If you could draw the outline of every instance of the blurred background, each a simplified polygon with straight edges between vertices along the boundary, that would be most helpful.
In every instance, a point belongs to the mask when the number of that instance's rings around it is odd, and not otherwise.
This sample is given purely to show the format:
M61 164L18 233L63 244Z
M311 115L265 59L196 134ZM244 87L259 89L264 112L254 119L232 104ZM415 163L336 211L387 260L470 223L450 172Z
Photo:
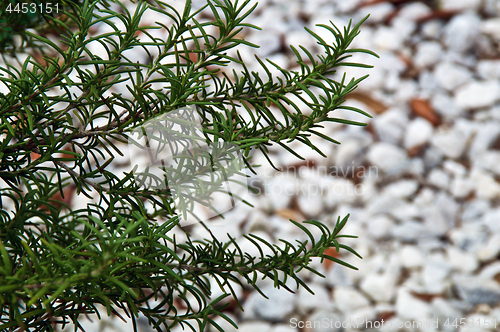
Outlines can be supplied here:
M333 38L315 24L331 22L340 27L371 14L352 46L374 50L381 57L357 56L353 60L374 65L373 69L348 68L347 78L371 74L345 102L373 114L373 120L348 111L338 111L338 116L369 123L367 127L335 126L325 129L325 133L342 143L337 146L319 142L323 152L330 157L326 159L298 144L296 151L308 160L302 163L285 151L276 150L274 161L285 168L285 172L277 174L263 166L261 178L266 194L259 197L256 209L246 218L244 230L262 232L272 239L290 237L283 221L287 219L313 219L331 222L350 213L350 219L343 233L357 235L357 239L344 240L363 256L362 260L348 253L339 256L360 269L356 271L334 264L315 262L327 277L305 276L316 295L312 296L301 288L296 295L267 286L270 301L250 292L244 304L245 312L233 311L242 331L500 331L500 208L500 28L500 0L386 1L382 0L360 1L309 0L305 1L259 1L258 11L249 21L261 27L263 32L256 31L245 37L262 47L254 52L290 69L296 66L288 45L301 45L310 50L319 50L303 28L307 26L325 38Z
M337 117L369 123L365 128L333 124L321 131L342 144L315 141L328 159L299 144L292 147L307 160L301 161L283 149L271 149L272 161L284 171L276 172L261 155L254 155L254 163L262 165L250 183L261 192L250 199L255 209L242 204L225 214L226 221L212 220L214 234L222 240L227 232L239 239L244 249L256 250L240 236L251 232L273 242L280 238L293 239L298 235L287 220L319 220L333 226L338 217L351 216L343 234L358 235L357 239L342 240L363 256L362 260L349 253L329 252L357 267L358 271L327 262L312 262L327 278L302 273L315 296L300 288L295 295L264 282L260 285L269 300L250 290L241 290L244 313L234 303L224 312L237 322L242 332L397 331L500 331L500 0L260 0L256 10L247 21L260 27L263 31L247 31L243 38L262 46L258 49L240 48L240 52L252 70L263 72L252 54L267 58L290 71L298 67L288 45L303 46L314 54L320 51L314 40L303 28L308 27L327 40L333 38L328 31L314 26L331 22L341 28L370 14L352 47L374 50L381 58L359 55L352 60L373 65L373 69L347 68L347 78L370 75L347 99L346 103L372 114L373 120L349 111L335 111ZM87 331L131 331L133 327L116 316L99 321L81 321ZM194 236L206 236L201 226L193 224L191 231ZM234 327L218 319L225 331L235 331ZM87 204L74 196L71 205ZM149 331L146 321L140 320L142 331ZM183 0L172 0L172 4L183 6ZM159 18L147 16L151 24ZM205 0L193 2L203 6Z
M366 127L333 125L322 132L342 143L336 146L326 142L317 142L328 159L298 143L294 150L308 160L304 163L282 149L273 150L273 161L285 169L276 173L261 156L255 156L254 163L263 164L254 183L262 189L262 194L254 198L255 210L242 206L231 214L233 222L241 220L241 232L253 232L267 239L294 238L286 220L316 219L332 225L336 218L351 214L343 234L358 235L357 239L343 240L363 256L362 260L349 253L340 253L340 257L360 269L355 271L336 264L314 262L327 278L303 274L315 296L301 289L294 295L263 283L263 290L270 297L268 301L255 292L244 292L244 313L236 308L227 314L239 322L241 331L319 331L500 331L500 182L500 0L391 1L323 0L262 1L248 21L264 29L251 32L244 38L261 46L258 50L239 48L243 58L252 63L254 53L289 69L297 68L295 57L287 45L301 45L311 51L321 51L303 27L308 27L327 40L333 38L328 31L314 26L331 22L339 27L346 26L351 18L354 23L371 14L352 46L376 51L380 59L366 55L356 56L353 60L374 65L372 69L347 68L347 78L370 75L345 102L371 113L373 120L349 111L337 111L336 116L369 123ZM252 70L263 72L255 60ZM228 332L234 327L221 323ZM220 233L228 231L227 224Z
M267 181L269 192L250 216L246 228L259 227L270 236L279 237L283 229L270 222L298 215L327 222L351 214L344 234L355 234L358 238L345 240L364 257L362 261L350 254L342 254L341 258L358 267L358 272L328 262L321 265L326 278L308 277L309 284L316 293L314 297L301 289L297 295L269 289L272 298L268 301L253 293L246 299L244 313L234 313L244 331L500 331L500 210L498 206L500 194L500 6L499 0L387 1L382 0L360 1L311 0L307 1L260 1L259 10L250 20L266 33L255 32L246 37L262 46L256 53L293 69L295 65L286 45L302 45L315 50L314 42L302 28L306 26L321 34L313 25L330 21L339 26L347 25L351 17L355 23L367 14L371 14L353 45L375 51L381 57L359 56L356 60L374 65L373 69L350 68L347 72L348 78L371 74L348 99L347 104L359 107L374 116L372 120L344 111L338 116L368 122L366 127L338 126L326 128L328 135L341 142L339 146L323 145L327 160L299 145L300 154L310 162L304 165L285 152L276 152L277 163L286 167L303 167L303 172L275 175ZM273 189L286 186L295 183L293 195L272 193ZM303 192L297 189L306 183L312 185Z
M255 209L235 213L242 221L242 232L253 232L267 239L294 238L285 220L315 219L332 224L340 216L351 215L343 233L357 235L358 239L344 239L363 256L362 260L348 253L339 256L360 269L356 271L334 264L314 262L327 278L304 275L315 296L301 289L295 295L262 284L269 301L254 292L245 293L244 313L236 309L230 313L239 323L241 331L496 331L500 330L500 210L498 206L500 193L500 1L462 0L434 1L380 1L311 0L307 1L260 1L257 10L248 20L264 30L251 32L245 38L261 46L257 49L239 49L245 59L250 62L254 53L289 69L298 67L288 45L301 45L309 50L318 52L315 42L302 27L307 26L327 40L332 37L327 31L314 26L331 21L339 27L346 26L351 18L355 23L370 14L352 46L374 50L381 57L356 56L353 60L374 65L373 69L348 68L348 78L371 74L345 102L373 114L373 120L348 111L337 111L336 116L369 123L366 127L336 125L324 129L324 133L341 142L339 146L317 141L327 160L299 143L294 149L308 161L301 162L286 151L275 149L273 161L284 168L284 172L275 172L262 157L256 156L254 162L263 165L255 182L261 186L263 194L254 199ZM226 332L235 329L225 324ZM256 63L252 70L262 71Z

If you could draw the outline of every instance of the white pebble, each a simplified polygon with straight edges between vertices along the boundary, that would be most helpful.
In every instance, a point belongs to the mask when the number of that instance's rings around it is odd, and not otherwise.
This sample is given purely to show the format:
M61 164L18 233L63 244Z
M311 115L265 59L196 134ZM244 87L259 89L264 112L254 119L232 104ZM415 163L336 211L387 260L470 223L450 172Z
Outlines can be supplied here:
M355 159L362 151L364 147L357 139L347 139L342 141L341 145L335 147L332 155L334 160L335 165L339 167L345 167L353 165Z
M321 195L316 195L305 193L305 194L298 196L297 202L301 210L306 216L310 217L317 218L323 209L322 201L321 199Z
M491 150L487 150L478 154L473 160L473 165L478 168L490 171L500 176L500 151Z
M439 319L439 321L446 321L447 318L452 321L455 319L460 319L463 315L462 311L451 301L447 299L444 299L440 297L437 297L432 300L431 306L432 304L433 316ZM454 327L453 329L449 331L454 331Z
M433 128L431 124L426 120L420 117L415 119L411 122L407 128L405 136L404 145L406 149L410 149L410 148L424 144L429 140L433 133Z
M385 26L380 26L377 30L374 36L374 46L379 50L386 50L393 51L398 50L401 46L404 40L404 36L393 29Z
M500 287L498 283L493 280L461 275L456 275L452 278L459 296L465 301L474 306L483 303L491 305L497 304L500 299Z
M384 21L387 17L394 10L394 6L390 3L385 2L374 5L363 7L357 11L357 15L361 18L363 18L369 14L370 16L366 23L371 24L380 23Z
M425 302L414 297L408 290L404 288L399 288L396 303L396 311L399 316L404 319L422 320L431 316L432 311L430 305Z
M409 102L417 93L418 87L418 83L413 80L407 79L401 79L400 82L398 89L395 91L394 96L394 103L397 104L405 104Z
M478 224L466 224L461 227L452 229L449 233L449 238L453 244L463 250L469 251L473 251L478 250L487 239L487 232L482 225Z
M328 291L322 285L315 283L311 283L307 285L315 293L312 294L303 288L299 288L298 293L297 308L301 314L305 314L315 309L319 308L323 308L323 309L331 307L332 304L330 300Z
M389 213L390 214L397 220L405 220L417 218L422 216L422 211L417 205L412 202L411 203L402 201L404 202L398 202L398 204L393 207Z
M484 60L479 60L477 64L477 72L481 78L486 80L495 79L500 79L500 60L492 60L482 59Z
M458 15L451 19L444 30L444 42L448 49L462 53L467 51L474 47L475 41L479 33L480 21L479 17L474 14L465 13L465 14Z
M450 178L449 175L442 170L437 168L433 168L429 173L427 177L427 181L431 184L443 190L447 190L449 186L450 182Z
M347 315L346 314L345 319L350 321L352 322L356 322L354 326L358 326L360 327L364 325L368 322L372 322L376 319L377 315L376 309L374 307L370 306L366 306L352 311Z
M336 287L333 292L333 296L335 303L336 307L342 312L347 313L355 309L367 306L370 304L367 298L359 292L353 288L341 287Z
M467 177L463 177L459 176L454 178L451 183L450 190L451 193L454 197L459 198L464 198L466 197L471 193L474 188L474 182L471 178Z
M421 30L423 36L428 38L438 40L441 36L443 32L443 27L444 25L442 21L438 20L430 20L432 21L425 22L422 26Z
M331 310L319 309L316 311L307 318L307 322L312 326L308 326L304 331L309 332L326 332L324 331L333 332L342 332L344 329L341 327L335 327L335 322L341 322L344 318ZM325 321L328 322L328 329L323 329L320 324ZM294 323L295 322L291 322L293 327ZM334 324L330 324L331 321ZM304 321L304 325L306 324Z
M438 89L439 89L439 85L434 75L429 70L425 69L423 70L422 70L418 78L419 86L422 91L422 93L425 97L423 98L427 98L427 96Z
M237 331L242 332L270 332L271 330L271 324L267 322L259 321L251 321L249 322L244 322L239 324L238 329Z
M462 223L467 223L467 222L471 223L478 222L480 217L482 216L484 212L489 210L491 207L489 200L478 198L479 199L470 200L464 204L461 217Z
M500 16L500 2L497 0L484 0L484 9L486 13L493 17L497 17Z
M393 236L403 241L414 241L426 237L431 236L430 232L435 230L427 229L426 225L418 221L414 220L410 220L400 224L393 228Z
M437 42L433 41L423 42L417 44L417 50L416 54L413 59L415 65L419 68L423 68L427 67L432 66L437 63L441 59L443 51L441 44Z
M447 160L443 163L443 167L447 172L456 177L461 176L463 176L467 174L467 168L463 165L455 161L451 160Z
M481 22L481 26L480 28L481 32L490 36L496 40L496 41L500 41L500 18L491 18L493 19L488 19Z
M475 191L477 197L485 199L494 199L500 196L500 185L494 178L491 174L480 169L474 168L471 174L471 179L474 183Z
M267 287L261 288L264 293L270 299L267 299L257 292L252 293L246 301L246 308L249 312L249 318L254 314L259 318L270 321L279 321L291 313L292 313L295 307L295 303L296 297L286 290L282 288L278 289L271 286L265 286Z
M415 193L419 186L418 182L414 180L400 180L390 184L385 187L382 192L383 195L388 195L392 197L399 198L407 198Z
M436 294L443 293L447 287L447 283L446 279L450 273L450 269L449 264L441 255L432 255L429 257L427 257L426 261L422 270L422 280L425 287L426 292Z
M407 160L407 155L405 151L399 147L395 145L383 142L377 142L372 145L369 150L367 154L367 159L374 165L380 168L384 172L388 172L395 171L399 168L404 166L404 164Z
M483 247L476 252L477 258L482 262L484 262L492 260L497 256L500 254L500 234L496 234L490 237L490 238Z
M444 119L449 121L457 118L461 116L464 112L464 108L457 105L455 99L451 97L448 93L446 93L440 89L439 91L431 96L431 105Z
M475 271L479 267L479 263L475 256L471 253L460 249L455 246L449 246L447 249L447 257L451 267L452 268L458 271L466 273L471 273Z
M410 3L406 5L401 8L398 14L398 17L410 20L417 20L422 17L428 14L433 11L428 7L428 6L423 3L419 2L413 2L415 3Z
M465 109L477 109L491 106L500 99L500 83L496 80L490 80L488 81L473 81L464 85L457 90L455 97L455 101L458 106Z
M430 140L432 145L434 146L447 157L453 159L458 158L462 155L465 150L468 137L464 136L462 132L454 129L440 128L434 136Z
M479 277L487 279L493 279L500 274L500 261L497 261L492 263L485 266L481 271L479 275Z
M346 179L338 178L333 178L328 181L328 187L326 188L325 195L323 195L323 199L325 207L332 208L340 203L353 203L356 199L358 195L362 193L362 187L356 186L350 181ZM306 213L314 211L318 209L321 203L321 199L316 198L317 203L310 200L316 199L312 196L309 200L302 199L298 205L302 207L306 204L311 204L311 207L304 207Z
M386 239L390 237L392 228L394 223L391 219L384 215L378 215L373 217L367 225L369 235L378 240L382 239Z
M440 0L440 8L447 10L468 9L472 9L477 10L481 4L481 0Z
M454 63L448 62L442 62L435 67L434 72L434 76L437 81L442 88L448 91L452 91L461 85L467 82L472 78L472 74L466 68Z
M417 27L417 23L412 20L410 20L404 17L397 16L397 17L392 20L391 28L398 33L399 39L401 42L400 46L405 44L410 38Z
M412 245L404 245L399 251L400 260L405 268L417 268L422 266L424 262L424 255L420 249L416 246Z
M401 109L393 108L376 117L372 122L379 138L382 141L394 144L398 144L402 138L404 133L405 128L408 123L408 119L407 116Z
M297 329L296 329L289 325L291 324L276 324L271 328L270 332L297 332Z
M486 151L490 146L500 135L500 121L490 121L489 122L483 123L478 122L478 126L481 130L478 130L476 134L469 150L469 156L473 157L477 155L482 152Z
M500 219L500 208L496 208L489 211L486 211L480 221L489 228L491 232L500 233L500 223L498 222Z

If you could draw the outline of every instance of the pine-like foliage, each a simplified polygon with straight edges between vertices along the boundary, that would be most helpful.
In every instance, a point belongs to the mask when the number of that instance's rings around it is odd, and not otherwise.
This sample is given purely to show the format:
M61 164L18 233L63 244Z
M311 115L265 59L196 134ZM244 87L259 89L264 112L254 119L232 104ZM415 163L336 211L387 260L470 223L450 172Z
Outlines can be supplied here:
M4 67L0 69L0 81L9 91L0 95L0 204L11 207L0 211L0 331L51 331L66 324L78 324L79 317L96 312L99 305L106 307L108 315L123 309L135 326L139 312L159 331L167 331L178 324L201 331L209 324L221 330L213 319L218 316L228 319L223 313L225 296L235 296L234 285L256 287L258 278L272 278L276 287L288 288L285 284L289 278L309 290L296 273L304 269L319 273L309 266L312 258L317 257L353 267L337 258L323 254L328 247L356 252L338 241L347 216L331 230L319 221L290 222L305 233L307 240L273 245L256 236L246 236L262 253L254 257L242 251L233 237L225 242L215 238L194 241L186 231L187 242L178 243L171 232L182 220L167 188L146 188L140 184L132 169L119 175L108 169L128 141L131 132L147 121L184 107L195 108L202 120L201 125L208 140L232 143L241 150L247 167L251 168L251 152L260 149L267 157L269 145L277 144L295 154L288 144L296 140L323 154L311 141L311 134L338 144L317 130L325 121L356 125L362 124L334 117L332 111L342 108L368 115L360 110L343 105L344 99L364 78L336 81L331 77L343 66L368 66L347 62L352 53L370 51L348 48L363 22L340 29L332 25L321 25L336 38L333 46L308 29L324 52L316 58L305 48L293 48L300 70L289 71L271 62L256 58L267 75L250 72L240 56L227 51L243 46L256 46L239 37L242 29L259 29L243 21L256 8L247 1L227 0L208 0L202 9L193 10L191 0L185 0L183 10L178 11L171 1L136 1L135 13L116 0L61 1L60 13L47 15L32 29L2 30L5 40L21 41L17 52L2 52ZM82 209L69 209L64 198L72 192L95 200ZM172 23L144 26L140 19L152 11L163 15ZM147 53L148 62L140 63L130 58L134 51ZM210 297L212 287L220 287L225 294L215 299ZM105 52L104 58L91 53L97 44ZM239 64L241 71L220 70L232 64ZM117 93L112 86L125 85L128 93ZM165 28L167 38L159 39L154 32ZM315 239L310 230L311 226L318 229L321 236ZM310 109L307 113L293 100L299 100ZM270 107L277 107L283 116L278 118ZM23 59L19 50L34 51ZM269 248L273 255L264 255L261 247ZM277 69L280 77L273 77L271 68ZM185 302L181 311L175 303ZM208 276L219 285L210 285ZM97 23L107 29L96 29Z

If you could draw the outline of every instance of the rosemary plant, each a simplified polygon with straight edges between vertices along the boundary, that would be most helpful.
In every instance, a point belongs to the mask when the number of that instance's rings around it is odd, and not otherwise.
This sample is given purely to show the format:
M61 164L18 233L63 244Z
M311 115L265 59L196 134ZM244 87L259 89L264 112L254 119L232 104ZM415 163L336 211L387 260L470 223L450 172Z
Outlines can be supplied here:
M229 295L239 302L233 287L250 285L260 292L258 278L271 278L276 286L292 291L286 285L288 278L310 291L297 272L305 269L320 274L309 266L312 258L328 259L354 269L343 260L323 254L326 248L344 249L357 255L353 249L337 242L349 216L339 220L332 230L319 221L290 222L306 234L307 240L272 244L254 235L245 235L262 253L256 257L244 252L230 234L225 242L213 237L201 240L194 240L186 229L186 241L178 242L172 234L189 211L172 196L173 181L195 182L183 172L189 163L180 164L178 178L154 178L166 186L146 185L135 167L118 174L110 169L137 130L147 135L147 123L171 123L167 115L190 108L198 117L203 139L214 146L214 142L228 143L230 147L208 163L188 153L175 156L185 161L193 161L196 171L228 155L227 150L239 152L245 168L252 170L251 151L261 150L268 157L269 146L276 144L296 155L288 144L296 140L324 155L312 142L311 134L334 143L339 142L317 131L326 121L359 126L364 124L333 117L333 110L346 109L370 116L361 110L343 105L344 99L364 78L335 81L332 75L345 66L369 66L349 62L348 58L356 51L376 55L366 50L348 48L363 22L340 29L332 25L320 25L335 37L335 44L329 44L311 30L307 30L325 52L316 58L304 47L293 49L300 70L289 71L270 61L256 59L267 75L251 72L238 53L229 51L242 46L257 47L241 38L242 29L260 29L244 21L254 9L249 0L208 0L203 8L193 9L191 0L173 2L156 0L136 1L134 13L117 0L62 1L57 13L38 13L44 18L30 29L2 30L6 41L18 40L17 49L3 46L0 82L5 93L0 93L0 205L0 331L53 331L70 323L80 328L79 317L98 312L98 306L105 306L108 316L123 310L137 330L137 316L142 313L157 331L168 331L178 324L202 331L209 325L223 331L213 320L218 315L235 325L223 312ZM68 204L72 193L92 200L83 208L71 208ZM145 26L142 19L150 13L164 16L164 21ZM212 287L220 287L224 294L216 299L210 297ZM6 0L1 15L23 15L8 10ZM292 98L297 98L310 110L306 113ZM147 61L137 61L132 57L142 52ZM316 239L310 231L312 226L323 235ZM164 133L155 138L166 146ZM261 247L269 248L273 255L264 255ZM242 71L226 70L237 63ZM273 67L280 73L279 78L270 74ZM202 184L188 193L206 189ZM206 206L211 205L208 198L199 201ZM279 109L279 118L271 108ZM209 277L218 284L211 286ZM118 93L117 86L126 87Z

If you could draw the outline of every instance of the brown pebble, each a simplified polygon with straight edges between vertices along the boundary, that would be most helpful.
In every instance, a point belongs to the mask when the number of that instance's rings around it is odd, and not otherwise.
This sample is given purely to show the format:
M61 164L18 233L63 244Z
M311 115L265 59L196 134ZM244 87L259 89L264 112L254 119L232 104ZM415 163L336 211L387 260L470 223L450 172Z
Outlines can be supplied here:
M439 116L435 111L428 100L422 99L413 99L410 103L411 108L414 114L423 118L429 121L433 126L437 126L441 124L441 120Z

